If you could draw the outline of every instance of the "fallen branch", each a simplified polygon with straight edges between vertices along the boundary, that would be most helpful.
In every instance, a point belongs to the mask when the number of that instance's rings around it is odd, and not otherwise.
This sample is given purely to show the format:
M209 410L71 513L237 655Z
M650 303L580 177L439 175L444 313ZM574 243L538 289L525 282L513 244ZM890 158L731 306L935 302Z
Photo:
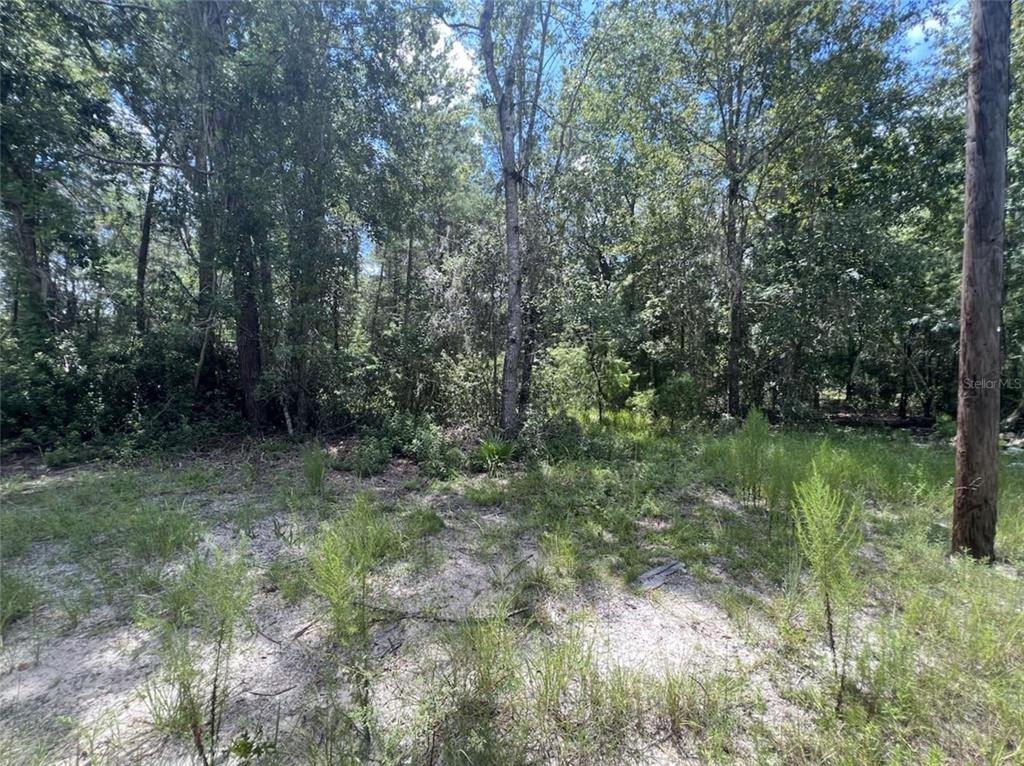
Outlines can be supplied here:
M248 693L255 696L266 697L271 697L280 695L297 688L298 683L283 689L271 692L261 692L253 690L248 690Z

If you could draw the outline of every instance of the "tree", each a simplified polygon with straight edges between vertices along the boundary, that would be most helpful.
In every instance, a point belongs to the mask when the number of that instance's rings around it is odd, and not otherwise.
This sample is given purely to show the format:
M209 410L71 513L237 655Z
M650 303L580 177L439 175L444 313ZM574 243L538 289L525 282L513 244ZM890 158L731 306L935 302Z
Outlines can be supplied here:
M495 100L505 217L505 237L507 292L507 318L501 394L500 428L507 436L515 435L520 425L520 369L524 338L522 293L523 275L520 206L526 187L524 178L536 140L536 118L542 81L552 4L542 5L539 35L539 50L535 64L532 92L528 93L524 85L527 71L527 49L535 24L536 4L530 0L511 14L514 30L511 45L499 69L499 60L495 50L494 0L484 0L480 18L481 51L491 92Z
M955 490L952 541L953 552L966 552L978 559L994 560L998 485L998 449L1001 372L1000 310L1003 291L1003 259L1008 127L1009 65L1011 5L1009 0L972 0L970 64L968 83L965 191L965 217L961 305Z

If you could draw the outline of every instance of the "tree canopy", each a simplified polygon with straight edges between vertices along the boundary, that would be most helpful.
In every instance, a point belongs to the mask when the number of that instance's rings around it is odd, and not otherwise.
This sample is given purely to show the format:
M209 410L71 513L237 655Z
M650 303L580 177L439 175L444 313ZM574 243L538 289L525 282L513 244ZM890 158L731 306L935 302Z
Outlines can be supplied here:
M781 420L800 421L842 412L933 419L955 411L967 18L926 4L820 0L645 0L641 2L429 4L340 0L298 2L11 0L2 6L3 425L8 444L42 450L193 437L200 430L311 432L352 428L399 411L486 430L541 425L565 410L630 408L678 422L762 409ZM1021 422L1023 366L1021 94L1011 95L1003 346L1006 426ZM1018 7L1011 36L1019 49L1024 26Z

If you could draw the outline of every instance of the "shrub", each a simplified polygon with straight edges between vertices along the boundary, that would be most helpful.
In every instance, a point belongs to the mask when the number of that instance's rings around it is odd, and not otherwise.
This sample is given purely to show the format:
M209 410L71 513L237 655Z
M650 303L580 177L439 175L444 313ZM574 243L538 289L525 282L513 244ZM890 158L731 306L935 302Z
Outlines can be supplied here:
M361 439L358 443L340 463L341 469L351 471L361 478L367 478L382 473L390 462L391 454L391 447L387 442L377 437L370 436Z
M533 417L527 419L518 438L518 445L525 455L535 458L560 459L578 455L585 449L583 429L578 421L564 412L560 412L548 418L544 418L541 413L535 413Z
M236 630L245 617L253 592L253 583L244 552L230 558L216 549L211 558L196 557L190 563L176 584L162 597L157 615L143 619L157 628L160 638L161 671L158 679L146 686L142 693L155 727L191 739L200 763L208 766L216 762L220 734L231 693L231 665L234 654ZM212 657L204 658L204 646L207 641L213 646Z
M312 589L327 600L333 635L340 642L346 643L356 639L364 639L368 628L366 610L368 606L368 576L377 565L400 550L401 539L396 528L366 494L358 494L355 499L352 509L323 528L310 558L310 584Z
M653 408L656 415L668 418L673 426L682 421L700 416L703 410L703 394L691 375L684 373L670 378L658 386L654 395Z
M501 465L510 461L515 453L515 443L494 437L482 441L474 450L470 457L470 465L474 470L492 473Z

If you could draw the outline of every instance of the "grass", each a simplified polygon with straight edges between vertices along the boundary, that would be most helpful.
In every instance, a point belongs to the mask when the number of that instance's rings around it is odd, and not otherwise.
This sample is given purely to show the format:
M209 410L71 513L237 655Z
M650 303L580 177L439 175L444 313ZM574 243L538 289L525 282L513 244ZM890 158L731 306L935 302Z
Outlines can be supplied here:
M418 421L389 423L347 452L346 464L356 475L325 492L330 459L325 448L280 442L246 445L251 460L135 466L107 465L4 482L0 523L0 628L15 649L56 616L63 635L78 635L101 595L131 615L157 648L161 668L144 688L151 726L193 749L198 729L206 758L232 748L269 763L397 762L506 764L526 762L641 763L652 760L654 743L705 763L850 764L1019 763L1024 735L1024 471L1007 459L1002 468L997 546L1002 562L993 568L947 557L954 463L947 441L915 442L901 433L834 430L780 431L758 422L727 435L664 432L638 417L608 412L604 423L585 422L546 442L517 445L517 463L508 444L483 442L468 462L483 475L456 475L461 464L440 432ZM641 572L668 559L682 561L698 595L716 606L757 655L756 670L722 674L699 668L648 674L609 662L573 620L552 619L549 605L587 600L595 584L644 599L631 588ZM290 754L269 721L236 720L236 647L256 629L250 603L258 585L277 603L315 627L296 643L313 647L318 706L308 714L301 755ZM843 703L838 710L823 595L835 534L807 527L806 495L817 461L817 497L828 507L858 510L846 574L856 581ZM452 617L432 591L435 576L460 572L452 556L469 557L494 575L478 578L496 599L473 601L465 618ZM407 717L382 717L376 690L389 671L391 652L428 658L427 669L402 689ZM396 453L418 460L421 479L362 493L359 477L379 473ZM766 683L799 712L801 724L762 715ZM394 594L395 577L425 595L427 607ZM58 581L36 572L66 565ZM292 637L270 629L271 638L288 647ZM262 534L260 555L243 541ZM471 587L479 576L470 568L461 583ZM31 760L27 749L11 760Z
M158 675L143 688L142 694L154 729L192 743L195 758L205 766L220 762L221 735L231 700L233 663L237 629L245 618L253 592L253 585L244 550L229 555L215 549L211 555L195 556L172 586L157 599L153 612L140 618L158 637L161 665Z
M717 675L701 680L673 673L658 677L600 662L592 646L576 628L556 639L543 638L528 650L524 645L528 636L508 619L508 611L501 606L486 619L467 621L448 633L443 645L443 656L424 704L423 717L428 738L427 751L446 763L479 764L515 764L527 762L604 763L644 762L653 742L671 740L695 741L704 760L714 760L724 753L740 728L740 719L748 700L736 680Z
M2 646L3 636L8 626L15 621L29 614L40 599L38 589L29 581L11 572L0 569L0 646Z

